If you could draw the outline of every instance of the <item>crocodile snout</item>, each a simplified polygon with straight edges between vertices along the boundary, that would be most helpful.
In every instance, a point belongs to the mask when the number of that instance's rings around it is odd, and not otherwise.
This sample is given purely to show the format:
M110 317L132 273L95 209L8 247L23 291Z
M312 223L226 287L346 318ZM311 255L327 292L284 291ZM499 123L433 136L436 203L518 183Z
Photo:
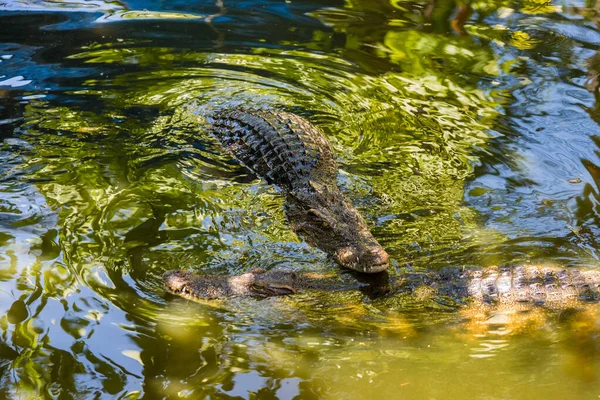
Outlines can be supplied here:
M337 261L343 266L347 268L366 273L375 273L383 271L388 267L389 257L388 253L383 248L379 247L369 248L363 251L351 246L348 246L337 250L336 255Z
M165 285L171 292L180 292L184 290L187 285L187 282L191 275L191 273L185 271L177 270L172 270L163 274L162 278Z
M389 254L382 248L376 248L370 250L367 254L365 258L369 259L366 264L374 266L387 266L389 261Z

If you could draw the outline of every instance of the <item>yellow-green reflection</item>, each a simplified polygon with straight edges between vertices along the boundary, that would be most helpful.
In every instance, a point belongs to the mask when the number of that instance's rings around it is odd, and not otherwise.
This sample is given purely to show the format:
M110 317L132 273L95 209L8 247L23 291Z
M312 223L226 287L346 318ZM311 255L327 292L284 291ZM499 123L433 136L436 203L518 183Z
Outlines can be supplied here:
M225 153L208 134L202 115L214 108L228 106L278 107L302 114L326 132L340 162L339 183L368 220L375 235L394 257L391 273L402 267L424 268L519 261L546 254L540 246L521 247L497 227L487 227L479 210L464 200L478 198L502 222L512 223L510 204L492 201L498 189L485 180L466 191L480 164L499 166L487 160L500 138L518 141L506 127L511 105L522 97L546 98L534 63L543 56L556 57L530 14L549 24L558 10L550 3L456 2L347 1L345 5L316 7L287 14L279 9L237 10L233 4L203 32L198 16L208 14L176 4L166 11L127 11L119 9L82 34L85 40L59 52L37 55L50 58L45 65L84 71L80 78L59 75L57 90L39 89L45 97L23 99L15 135L25 142L1 148L0 302L4 316L0 318L0 397L199 398L367 398L374 393L395 398L500 397L522 398L585 397L598 391L594 309L575 315L533 313L515 321L503 314L482 316L477 310L457 312L455 303L421 294L370 299L360 290L307 293L290 298L267 300L238 299L223 303L195 304L164 297L158 276L174 267L229 275L257 267L314 270L348 278L320 252L299 241L286 226L281 193L255 179ZM567 263L580 259L579 244L560 237L556 252ZM583 45L574 40L559 47L574 65ZM546 199L540 213L550 212L560 200ZM286 22L273 28L268 17L275 14ZM594 202L589 186L584 199ZM171 20L167 26L147 20ZM533 89L525 95L518 91L530 85Z

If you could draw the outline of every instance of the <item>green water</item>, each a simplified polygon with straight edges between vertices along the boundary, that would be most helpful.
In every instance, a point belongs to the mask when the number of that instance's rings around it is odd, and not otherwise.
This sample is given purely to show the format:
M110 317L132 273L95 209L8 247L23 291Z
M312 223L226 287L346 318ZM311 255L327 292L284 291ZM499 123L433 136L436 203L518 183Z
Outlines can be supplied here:
M559 264L568 267L597 267L600 236L600 111L596 103L600 65L600 9L596 2L527 0L519 2L429 0L216 1L150 0L76 2L23 0L0 2L0 398L140 398L361 399L374 398L443 399L537 399L598 398L600 394L599 326L593 316L582 322L565 323L551 319L521 326L472 320L438 299L365 296L364 292L316 293L266 300L239 299L218 303L197 304L165 296L159 278L168 269L189 269L204 273L237 274L257 267L333 272L350 279L363 279L340 270L324 253L303 243L287 228L280 192L249 174L208 135L202 115L218 107L248 106L284 109L302 115L321 129L332 143L340 166L339 185L368 221L374 235L392 256L390 272L519 263Z

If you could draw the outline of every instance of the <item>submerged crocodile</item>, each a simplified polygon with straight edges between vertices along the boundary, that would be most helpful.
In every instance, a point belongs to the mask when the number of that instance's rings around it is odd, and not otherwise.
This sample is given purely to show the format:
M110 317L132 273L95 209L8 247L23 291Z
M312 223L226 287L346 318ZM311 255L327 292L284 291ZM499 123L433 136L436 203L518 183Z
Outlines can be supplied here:
M448 268L438 272L405 272L394 278L381 279L370 283L370 290L388 296L392 295L427 296L441 301L450 300L461 304L500 305L526 305L560 309L600 301L600 271L592 270L582 271L574 269L526 265L514 267L492 267L481 269ZM239 296L266 297L295 294L299 292L315 290L348 290L361 288L361 283L349 283L333 277L314 273L275 270L269 271L258 269L239 276L215 275L198 275L188 271L175 270L167 272L163 276L166 289L171 293L193 300L223 298Z
M321 249L331 255L342 266L359 272L372 273L381 272L387 268L389 256L370 232L364 219L341 192L336 182L337 168L331 147L324 135L311 123L295 114L273 110L226 109L214 113L207 118L213 133L229 152L246 167L258 176L282 189L286 198L285 210L292 230L304 238L308 243Z

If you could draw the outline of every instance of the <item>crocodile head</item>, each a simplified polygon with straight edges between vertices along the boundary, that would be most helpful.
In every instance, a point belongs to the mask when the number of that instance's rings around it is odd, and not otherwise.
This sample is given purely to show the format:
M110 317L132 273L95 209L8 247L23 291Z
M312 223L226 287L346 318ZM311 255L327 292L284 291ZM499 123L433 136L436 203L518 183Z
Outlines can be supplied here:
M344 197L337 187L310 182L308 188L288 193L286 212L292 229L310 244L317 247L331 255L341 266L364 273L375 273L383 271L388 267L389 255L372 235L365 221L359 213Z
M202 299L232 297L236 296L267 297L286 295L296 293L295 287L297 283L295 273L291 271L268 271L258 268L244 274L235 276L221 275L197 275L190 271L176 270L168 271L162 276L165 287L171 293L190 299Z

